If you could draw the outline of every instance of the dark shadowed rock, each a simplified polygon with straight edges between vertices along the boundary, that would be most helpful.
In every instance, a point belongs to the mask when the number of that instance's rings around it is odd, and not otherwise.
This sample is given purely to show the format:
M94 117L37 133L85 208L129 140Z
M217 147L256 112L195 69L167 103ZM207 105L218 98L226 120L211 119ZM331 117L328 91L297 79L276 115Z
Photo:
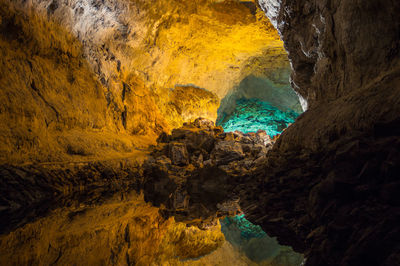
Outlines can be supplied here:
M399 203L392 192L398 188L399 157L400 73L400 34L400 1L337 0L329 1L258 0L260 4L280 33L292 65L292 86L302 97L303 107L309 109L282 133L264 163L258 167L259 172L254 178L260 180L252 195L246 194L241 197L241 206L250 221L260 224L269 236L277 236L280 243L289 245L306 256L306 265L399 265L398 256L400 249L398 224L400 220Z
M195 224L201 227L208 223L213 223L214 219L227 215L234 215L240 211L239 203L240 199L237 187L248 178L256 162L266 158L266 154L270 147L271 142L267 145L263 144L265 136L261 133L248 134L244 136L242 132L225 133L203 118L193 123L187 123L182 127L173 131L171 136L163 137L169 139L169 143L159 143L152 153L152 157L145 162L144 181L144 189L145 199L158 206L166 206L161 211L165 217L174 216L177 221ZM165 153L165 147L168 147L170 152Z
M193 125L199 128L211 128L215 127L215 123L212 121L208 119L202 118L197 118L193 123Z
M233 141L228 141L224 140L222 141L218 141L215 146L211 154L212 159L215 160L216 164L219 165L224 165L229 163L233 161L238 161L243 159L244 158L244 154L241 146L240 143Z
M178 165L186 165L189 163L189 159L187 149L185 143L174 142L170 142L172 143L169 143L169 156L173 164Z

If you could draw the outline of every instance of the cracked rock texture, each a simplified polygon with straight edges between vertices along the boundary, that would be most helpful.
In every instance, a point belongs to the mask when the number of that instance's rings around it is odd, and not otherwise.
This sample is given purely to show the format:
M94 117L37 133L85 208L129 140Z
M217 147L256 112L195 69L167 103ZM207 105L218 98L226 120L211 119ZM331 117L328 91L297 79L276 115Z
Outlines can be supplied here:
M198 117L205 117L215 121L220 99L245 77L251 74L273 79L277 68L288 69L289 65L281 41L269 22L253 2L215 1L208 0L196 1L129 1L125 0L111 1L14 1L2 0L0 17L1 47L1 89L0 162L7 162L84 160L120 156L151 144L159 133L166 132Z
M162 135L158 140L159 144L154 149L150 158L144 164L144 190L145 200L149 201L158 206L163 205L160 211L168 217L173 215L176 220L203 227L221 217L234 215L240 212L239 202L240 198L236 187L247 182L245 177L251 176L252 171L265 163L267 151L272 147L274 141L262 130L256 133L244 134L238 131L225 133L221 127L216 127L212 121L200 118L191 123L187 123L183 127L173 130L171 135Z
M62 25L35 12L26 10L18 5L7 1L1 1L0 6L1 21L0 34L1 55L0 98L2 103L0 107L0 163L14 163L89 160L120 157L146 147L153 142L158 134L201 115L215 119L219 101L215 94L196 87L188 86L171 89L163 88L162 97L147 87L141 78L133 73L127 73L124 77L120 76L118 89L111 92L109 87L102 84L101 78L94 72L85 52L87 46Z
M399 224L400 218L398 194L394 191L399 191L400 83L399 53L400 5L398 1L313 1L259 0L260 4L277 28L285 44L293 70L292 75L292 86L308 101L309 107L280 137L268 155L267 162L254 177L261 182L253 188L254 193L240 204L249 220L261 225L269 235L277 236L280 243L289 245L306 256L308 265L400 265Z

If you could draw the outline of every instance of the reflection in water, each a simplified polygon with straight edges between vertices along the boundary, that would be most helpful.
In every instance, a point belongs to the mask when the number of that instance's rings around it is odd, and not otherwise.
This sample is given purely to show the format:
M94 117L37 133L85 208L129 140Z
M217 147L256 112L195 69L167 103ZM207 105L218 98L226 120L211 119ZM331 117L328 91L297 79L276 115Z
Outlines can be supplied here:
M289 247L279 245L276 239L270 237L262 230L260 226L253 224L246 219L245 219L244 215L238 215L234 217L227 217L221 220L221 229L224 234L227 241L229 242L241 252L245 254L250 260L262 265L282 265L289 266L300 265L303 260L303 255L296 253Z

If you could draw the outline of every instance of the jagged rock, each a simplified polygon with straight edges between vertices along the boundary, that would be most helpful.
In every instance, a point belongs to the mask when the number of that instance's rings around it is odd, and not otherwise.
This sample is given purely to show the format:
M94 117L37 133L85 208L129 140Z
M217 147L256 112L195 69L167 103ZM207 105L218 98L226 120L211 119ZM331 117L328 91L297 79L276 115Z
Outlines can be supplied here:
M156 141L158 142L156 143L167 143L169 141L168 136L169 135L165 132L162 132L158 137Z
M196 167L202 167L204 161L203 160L203 155L201 152L199 155L195 155L195 154L191 156L190 162Z
M146 167L144 174L145 183L144 187L145 199L151 202L157 206L164 205L163 215L168 216L174 215L177 220L199 225L207 221L211 222L217 217L236 214L239 210L239 201L235 191L237 185L243 182L243 176L251 172L255 162L263 158L270 147L263 144L266 135L261 132L250 134L244 134L240 132L231 132L225 133L219 128L214 126L212 122L204 119L199 119L192 123L187 123L182 127L174 130L170 136L162 136L168 143L160 143L155 147L151 158L145 163ZM169 147L170 152L165 153L165 147ZM200 216L203 221L199 222Z
M265 145L272 144L272 141L270 137L265 130L258 130L256 133L257 139L261 144Z
M259 144L255 144L252 149L251 152L253 152L254 155L252 156L257 157L265 156L267 152L267 149L265 145Z
M260 4L277 28L285 44L292 67L291 83L301 97L302 105L307 111L282 133L273 149L268 152L267 160L257 167L260 173L253 177L261 179L260 186L254 186L254 194L250 196L243 191L241 206L245 211L247 219L260 224L268 235L277 236L280 243L289 245L306 256L306 265L398 265L399 244L400 232L397 225L400 218L399 205L382 197L383 190L387 196L399 181L390 177L398 176L399 154L400 75L399 56L400 2L386 0L371 2L367 0L356 1L348 0L317 1L283 0L259 0Z
M197 118L193 123L194 126L200 128L207 128L209 129L215 127L215 123L212 121L208 119L202 118Z
M155 158L157 159L152 163L155 163L160 166L160 168L164 170L164 171L168 171L171 167L172 162L171 159L164 155Z
M170 142L172 143L169 143L169 156L170 158L172 163L176 165L187 165L189 162L188 152L185 143L174 142Z
M211 156L215 161L217 165L225 165L233 161L243 160L244 156L245 156L243 152L242 147L238 142L227 140L223 140L225 141L217 141L217 142L211 154Z

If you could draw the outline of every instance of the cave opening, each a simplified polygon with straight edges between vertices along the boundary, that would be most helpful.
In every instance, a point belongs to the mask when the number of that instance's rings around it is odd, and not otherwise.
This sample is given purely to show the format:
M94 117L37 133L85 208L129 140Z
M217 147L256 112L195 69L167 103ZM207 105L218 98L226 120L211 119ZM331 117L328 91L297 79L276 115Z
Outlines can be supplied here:
M256 132L264 129L271 138L279 134L292 123L302 112L301 105L297 95L291 87L289 83L289 69L277 69L274 76L257 77L251 74L245 78L236 86L221 100L221 104L218 111L217 125L220 125L228 132L237 130L245 133L252 132Z
M299 98L291 86L289 81L290 71L289 65L277 68L258 70L242 79L239 83L234 85L222 100L218 112L218 116L216 120L216 124L223 127L225 132L230 132L255 133L263 129L271 138L278 137L303 111ZM270 263L273 265L301 265L305 258L300 254L293 251L291 247L280 245L275 238L269 236L258 226L253 224L247 220L244 214L238 214L238 215L221 219L221 229L225 236L226 240L252 261L258 263Z

